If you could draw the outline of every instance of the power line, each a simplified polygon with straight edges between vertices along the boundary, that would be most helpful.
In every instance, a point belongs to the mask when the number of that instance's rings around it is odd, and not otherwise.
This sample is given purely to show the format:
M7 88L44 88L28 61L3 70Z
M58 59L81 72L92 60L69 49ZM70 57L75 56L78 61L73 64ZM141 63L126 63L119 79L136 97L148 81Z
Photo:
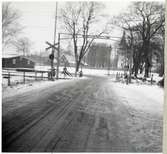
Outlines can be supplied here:
M107 39L116 38L120 38L122 37L110 36L105 36L91 35L87 35L79 34L75 34L75 35L84 37L85 36L90 37L88 38L96 37L94 38L98 38L101 39L99 38L103 39ZM62 33L60 34L67 35L72 35L74 34L66 33Z
M53 44L55 44L56 39L56 35L57 23L57 12L58 2L56 2L56 10L55 21L55 25L54 36L54 40Z

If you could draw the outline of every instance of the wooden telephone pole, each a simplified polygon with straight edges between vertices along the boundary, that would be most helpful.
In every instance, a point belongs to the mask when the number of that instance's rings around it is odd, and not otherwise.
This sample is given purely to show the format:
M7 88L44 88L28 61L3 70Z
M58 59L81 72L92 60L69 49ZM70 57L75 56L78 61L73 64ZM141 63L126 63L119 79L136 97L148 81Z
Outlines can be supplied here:
M54 37L53 44L52 44L48 42L45 43L49 45L48 49L47 47L46 50L50 49L51 47L52 51L52 52L49 56L49 57L51 61L51 68L50 79L53 80L54 80L55 72L54 63L54 59L55 55L54 57L55 51L55 50L59 50L59 46L58 49L56 46L60 44L54 42L56 42L56 37L57 23L57 10L58 4L56 1L56 9L55 20L54 33ZM58 70L57 73L58 75Z
M51 77L53 81L54 79L55 72L54 63L54 58L55 48L52 48L52 52L53 58L51 60L51 68L52 76ZM56 9L55 20L54 33L54 38L53 45L54 45L56 41L56 37L57 23L57 10L58 4L56 1Z
M56 78L58 81L59 77L59 70L60 60L59 56L60 58L60 32L58 35L58 44L57 57L57 69Z

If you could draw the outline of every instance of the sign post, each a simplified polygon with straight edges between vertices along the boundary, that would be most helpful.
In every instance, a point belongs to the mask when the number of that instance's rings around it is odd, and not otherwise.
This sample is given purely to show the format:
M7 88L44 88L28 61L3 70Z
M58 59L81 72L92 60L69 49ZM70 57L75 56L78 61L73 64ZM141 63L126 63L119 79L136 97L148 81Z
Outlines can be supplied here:
M48 45L49 45L49 47L45 49L47 50L52 49L52 52L49 56L50 61L51 59L51 68L50 79L54 81L55 72L54 63L54 51L57 50L57 51L60 50L56 47L58 44L59 43L52 44L48 42L45 43Z
M58 48L57 52L58 50L57 55L57 71L56 78L58 81L59 77L59 70L60 60L59 56L60 58L60 32L58 35Z

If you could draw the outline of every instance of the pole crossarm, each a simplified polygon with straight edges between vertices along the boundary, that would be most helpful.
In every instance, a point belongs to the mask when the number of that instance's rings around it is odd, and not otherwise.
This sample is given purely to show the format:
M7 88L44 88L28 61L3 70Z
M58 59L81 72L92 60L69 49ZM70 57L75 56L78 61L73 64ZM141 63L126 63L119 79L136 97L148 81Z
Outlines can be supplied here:
M108 38L97 38L99 37L95 38L96 39L102 39L114 41L118 41L120 40L116 40L111 38L110 39ZM71 39L73 38L61 38L61 40L64 40ZM79 38L84 38L82 37L76 37ZM92 37L87 37L90 38Z

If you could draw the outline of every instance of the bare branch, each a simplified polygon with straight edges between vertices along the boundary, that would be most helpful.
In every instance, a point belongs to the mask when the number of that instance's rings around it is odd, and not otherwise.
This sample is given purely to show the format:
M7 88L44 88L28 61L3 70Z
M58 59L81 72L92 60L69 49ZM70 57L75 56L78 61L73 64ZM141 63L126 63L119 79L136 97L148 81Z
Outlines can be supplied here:
M8 44L12 43L12 40L16 39L16 36L22 31L23 27L21 27L19 23L18 22L18 21L20 17L20 13L16 10L13 9L11 5L12 4L8 2L4 2L2 5L2 42L3 46L7 46Z

